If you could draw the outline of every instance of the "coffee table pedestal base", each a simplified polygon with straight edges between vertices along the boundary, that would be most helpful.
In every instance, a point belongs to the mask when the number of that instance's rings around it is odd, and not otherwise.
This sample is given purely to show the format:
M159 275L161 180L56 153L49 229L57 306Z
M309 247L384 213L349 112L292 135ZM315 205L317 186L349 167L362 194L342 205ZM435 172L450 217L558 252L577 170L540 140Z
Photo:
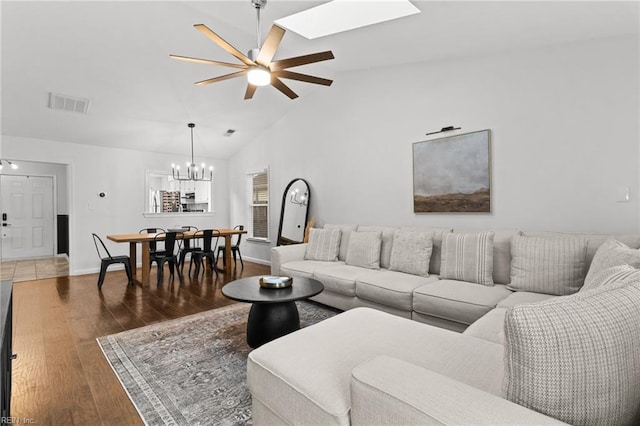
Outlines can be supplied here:
M298 310L295 302L268 303L256 303L252 304L247 323L247 342L250 347L256 348L270 341L300 329L300 323Z

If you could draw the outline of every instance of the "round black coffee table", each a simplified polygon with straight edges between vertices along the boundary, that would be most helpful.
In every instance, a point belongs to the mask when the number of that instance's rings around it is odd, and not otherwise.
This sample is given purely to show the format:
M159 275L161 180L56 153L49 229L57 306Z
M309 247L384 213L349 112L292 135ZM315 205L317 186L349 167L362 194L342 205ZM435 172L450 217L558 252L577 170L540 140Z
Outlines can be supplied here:
M279 289L269 289L260 287L259 282L260 277L255 276L232 281L222 288L223 295L231 299L252 304L247 323L247 342L250 347L257 348L263 344L294 331L300 329L299 316L295 301L309 298L322 292L325 288L320 281L310 278L294 277L292 286Z

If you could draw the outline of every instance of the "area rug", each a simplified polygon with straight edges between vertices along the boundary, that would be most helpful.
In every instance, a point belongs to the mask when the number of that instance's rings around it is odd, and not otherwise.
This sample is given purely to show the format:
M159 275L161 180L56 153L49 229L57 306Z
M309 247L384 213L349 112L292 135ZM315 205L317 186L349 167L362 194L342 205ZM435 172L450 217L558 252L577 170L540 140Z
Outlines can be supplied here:
M98 343L146 425L243 425L251 422L251 400L246 381L246 368L247 356L251 349L246 343L246 320L251 305L242 303L220 308L119 333L98 338ZM297 302L302 328L335 315L337 311L309 302Z

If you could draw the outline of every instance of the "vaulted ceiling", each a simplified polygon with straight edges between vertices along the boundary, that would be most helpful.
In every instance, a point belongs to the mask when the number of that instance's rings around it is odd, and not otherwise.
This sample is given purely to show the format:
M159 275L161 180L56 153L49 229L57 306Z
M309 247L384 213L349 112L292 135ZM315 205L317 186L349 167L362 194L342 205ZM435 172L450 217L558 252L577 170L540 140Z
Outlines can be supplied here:
M289 99L271 87L260 88L252 100L243 100L246 81L241 78L199 87L194 82L231 72L225 68L170 60L169 53L230 62L236 60L193 28L193 24L204 23L243 52L256 47L255 12L248 0L228 1L148 1L91 1L1 2L1 134L169 153L183 153L188 147L188 121L197 123L194 135L197 154L226 159L294 108L302 108L324 92L337 89L292 81L289 86L301 96L295 100ZM638 35L638 2L624 2L412 1L423 13L309 41L289 30L285 35L275 59L328 50L333 50L336 60L299 67L297 71L337 80L346 72L451 58L483 55L561 43L631 34ZM325 3L321 1L288 1L270 0L262 13L263 38L274 20ZM49 92L89 99L90 105L85 115L47 109ZM223 136L227 129L237 130L231 138Z

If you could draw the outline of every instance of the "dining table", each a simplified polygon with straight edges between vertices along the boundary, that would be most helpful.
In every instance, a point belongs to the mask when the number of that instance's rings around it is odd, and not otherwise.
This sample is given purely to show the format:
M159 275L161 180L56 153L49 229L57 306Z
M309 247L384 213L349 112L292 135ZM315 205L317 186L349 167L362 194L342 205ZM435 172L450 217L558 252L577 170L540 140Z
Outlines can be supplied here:
M151 266L150 257L150 242L163 241L162 233L133 233L131 234L115 234L107 235L108 240L118 243L129 243L129 254L132 272L135 278L137 274L137 245L141 243L142 266L141 264L142 275L140 283L144 286L149 286ZM232 255L231 246L231 240L234 235L246 234L247 230L220 228L215 228L225 240L224 261L224 267L223 272L228 273L232 271L231 259ZM179 230L182 236L177 238L186 239L192 239L201 237L195 235L197 231L194 230L186 231Z

